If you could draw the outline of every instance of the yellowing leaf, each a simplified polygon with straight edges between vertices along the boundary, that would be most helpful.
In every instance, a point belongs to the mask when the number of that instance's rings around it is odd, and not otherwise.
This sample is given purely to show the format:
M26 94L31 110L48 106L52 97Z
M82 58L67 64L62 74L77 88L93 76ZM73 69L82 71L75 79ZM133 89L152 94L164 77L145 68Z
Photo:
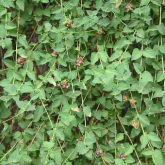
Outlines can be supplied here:
M78 107L74 108L71 109L75 112L80 112Z
M122 0L116 0L116 4L115 8L119 8L122 3Z

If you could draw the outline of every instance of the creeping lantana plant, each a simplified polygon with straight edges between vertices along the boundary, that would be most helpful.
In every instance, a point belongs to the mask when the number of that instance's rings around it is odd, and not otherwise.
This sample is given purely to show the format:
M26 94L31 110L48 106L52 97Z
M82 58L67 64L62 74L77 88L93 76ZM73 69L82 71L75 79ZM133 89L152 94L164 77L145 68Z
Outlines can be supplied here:
M54 0L0 0L0 108L0 165L7 165L121 165L165 165L165 160L165 76L165 0Z

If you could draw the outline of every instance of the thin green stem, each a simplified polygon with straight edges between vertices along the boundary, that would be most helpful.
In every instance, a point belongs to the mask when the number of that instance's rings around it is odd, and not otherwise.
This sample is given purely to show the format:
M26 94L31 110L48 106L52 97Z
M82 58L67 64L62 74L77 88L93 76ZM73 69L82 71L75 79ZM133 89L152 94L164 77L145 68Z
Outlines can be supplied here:
M18 143L17 141L10 150L0 159L0 162L13 150Z

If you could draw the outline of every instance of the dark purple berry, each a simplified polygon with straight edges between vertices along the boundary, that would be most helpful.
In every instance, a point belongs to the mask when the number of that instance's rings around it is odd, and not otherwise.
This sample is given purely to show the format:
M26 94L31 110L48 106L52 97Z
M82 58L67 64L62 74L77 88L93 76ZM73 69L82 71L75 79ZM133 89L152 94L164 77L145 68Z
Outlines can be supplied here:
M121 154L120 157L121 158L126 158L125 154Z
M83 57L82 59L81 57L77 59L75 66L80 66L83 62Z
M24 65L24 62L22 58L18 58L17 63L17 64Z
M61 87L65 89L68 88L68 83L65 79L65 81L60 83Z
M75 140L78 142L82 141L82 138L80 138Z
M54 50L52 53L53 58L55 56L57 56L58 52L59 51Z
M101 28L101 35L104 35L104 30L105 29Z
M126 4L125 9L127 11L132 11L133 9L133 5L131 4Z
M98 156L101 154L98 152L95 154Z

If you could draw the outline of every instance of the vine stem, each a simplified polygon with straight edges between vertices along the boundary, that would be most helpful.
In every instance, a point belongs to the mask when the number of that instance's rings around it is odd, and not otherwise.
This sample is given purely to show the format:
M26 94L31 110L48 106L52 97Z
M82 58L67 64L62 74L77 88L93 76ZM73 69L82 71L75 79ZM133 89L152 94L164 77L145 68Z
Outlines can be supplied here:
M84 117L85 129L84 142L85 145L86 137L86 128L87 126L86 117L84 113ZM77 43L78 51L80 51L81 47L81 40L78 42ZM81 82L80 75L78 69L78 65L77 67L77 74L79 82L80 83ZM84 101L82 93L81 93L82 104L81 104L83 108L84 104ZM79 57L79 53L77 56L77 60ZM82 88L81 91L82 92Z
M10 150L0 159L0 162L13 150L18 143L17 141Z
M162 8L160 5L160 14L159 25L161 25L162 21L162 15L161 17L162 13ZM162 68L163 74L165 72L164 67L164 59L162 54ZM162 140L165 141L164 138L164 130L162 127ZM163 43L163 39L161 34L160 44L162 47ZM164 81L164 92L165 90L165 79Z
M60 6L62 6L55 0L54 0L57 5Z
M28 146L26 147L26 151L34 141L38 133L42 127L44 123L44 121L40 126L35 135Z
M75 151L77 148L76 146L75 149L74 148L68 157L67 157L62 165L64 165L68 160Z
M118 114L117 113L117 117L120 122L122 127L124 131L124 132L128 138L130 142L133 147L137 158L140 164L141 165L142 165L141 161L139 157L136 149L132 141L125 128ZM113 100L113 104L115 108L116 113L117 111L117 110L114 102Z
M66 45L66 49L67 55L69 59L70 61L70 59L67 46ZM73 94L75 92L74 89L72 79L71 81L72 88ZM69 62L69 72L71 73L72 72L71 67ZM65 40L65 42L66 42L66 41Z
M48 112L46 108L44 103L43 102L41 98L40 100L44 108L45 112L46 112L51 125L53 130L53 135L51 140L53 143L56 131L57 125L58 122L57 122L55 128L53 125L52 121ZM61 152L62 150L64 154L63 148L62 148L60 143L58 139L57 140L58 144L59 143L61 150ZM49 150L48 153L46 157L46 158L47 160L47 158L49 154ZM58 121L59 119L59 115L57 120ZM46 160L45 160L45 161L46 161Z
M140 122L140 125L144 136L146 136L146 134L144 130L143 124ZM139 117L139 113L135 104L133 104L137 115L137 117ZM154 152L154 149L150 141L148 144L148 145ZM134 99L131 91L130 92L132 100L133 99ZM153 156L152 156L154 163L155 161L155 160Z

